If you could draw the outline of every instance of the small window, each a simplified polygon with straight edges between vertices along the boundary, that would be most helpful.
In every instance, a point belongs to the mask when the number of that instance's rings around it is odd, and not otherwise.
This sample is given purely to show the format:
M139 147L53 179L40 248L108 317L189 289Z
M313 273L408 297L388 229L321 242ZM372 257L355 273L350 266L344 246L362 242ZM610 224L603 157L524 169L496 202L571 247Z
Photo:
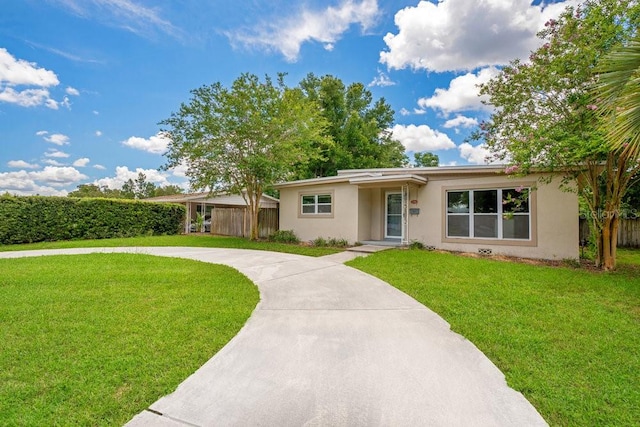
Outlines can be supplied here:
M332 194L315 194L313 195L301 195L301 213L305 215L326 215L332 213Z

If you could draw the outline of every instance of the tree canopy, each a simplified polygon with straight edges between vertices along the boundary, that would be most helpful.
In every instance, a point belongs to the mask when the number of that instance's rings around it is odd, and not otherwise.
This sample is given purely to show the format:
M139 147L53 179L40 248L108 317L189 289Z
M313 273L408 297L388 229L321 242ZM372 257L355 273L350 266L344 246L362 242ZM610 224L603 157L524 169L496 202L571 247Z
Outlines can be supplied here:
M499 75L481 87L481 94L488 95L490 105L496 107L490 119L482 124L478 136L484 139L496 158L512 163L509 171L526 174L532 171L561 171L574 182L581 197L587 203L597 246L597 264L608 269L615 267L615 249L620 203L633 175L638 169L638 159L610 145L605 120L597 111L597 102L593 92L597 82L596 70L602 58L613 49L625 43L638 28L640 7L634 0L588 0L579 7L568 7L557 20L548 21L539 36L545 43L530 55L529 61L514 60Z
M135 180L130 179L123 184L122 188L118 189L111 189L106 186L99 186L95 184L82 184L77 186L76 190L69 192L67 197L86 198L113 198L140 199L159 196L163 196L183 193L183 189L179 186L170 184L165 186L158 186L151 182L146 181L147 177L144 173L140 172Z
M430 152L418 152L414 153L414 163L416 167L437 167L439 164L439 156Z
M292 89L285 86L283 73L279 75L275 83L267 75L263 81L253 74L245 73L236 79L228 89L219 82L193 90L190 101L181 105L179 110L160 123L171 140L167 154L167 168L185 164L192 188L205 189L214 192L222 191L243 195L251 213L251 238L255 240L258 236L257 220L261 195L273 184L294 177L294 165L301 167L320 158L319 147L331 146L331 141L324 135L327 124L317 105L306 97L301 89Z
M406 166L408 162L401 143L393 139L389 130L394 122L394 111L384 98L374 101L372 93L361 83L353 83L347 86L339 78L329 75L318 77L310 73L300 82L299 86L307 98L319 106L323 116L328 123L324 133L327 139L314 141L314 146L322 155L299 165L297 174L300 179L335 175L339 169L350 169Z

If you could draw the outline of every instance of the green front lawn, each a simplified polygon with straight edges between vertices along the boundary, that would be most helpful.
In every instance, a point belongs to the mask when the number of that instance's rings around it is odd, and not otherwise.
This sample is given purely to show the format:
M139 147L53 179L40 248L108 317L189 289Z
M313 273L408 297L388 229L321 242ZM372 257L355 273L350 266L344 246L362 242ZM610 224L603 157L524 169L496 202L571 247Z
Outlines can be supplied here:
M351 261L348 264L382 279L410 295L439 314L450 323L452 329L469 339L505 373L509 385L522 392L552 426L640 426L640 269L640 252L624 250L620 252L620 271L613 273L594 272L566 267L552 267L466 257L445 253L410 250L389 250Z
M42 242L29 244L7 245L0 245L0 251L71 248L88 247L121 247L144 246L180 246L226 248L249 249L273 251L312 256L320 256L332 254L341 251L341 249L322 247L317 247L261 241L251 241L243 238L206 235L173 235L169 236L149 236L126 238L48 242Z
M0 424L32 426L59 425L122 425L162 396L172 392L181 382L209 359L241 329L259 300L258 290L246 277L229 267L187 260L134 254L93 254L87 255L53 256L0 260Z

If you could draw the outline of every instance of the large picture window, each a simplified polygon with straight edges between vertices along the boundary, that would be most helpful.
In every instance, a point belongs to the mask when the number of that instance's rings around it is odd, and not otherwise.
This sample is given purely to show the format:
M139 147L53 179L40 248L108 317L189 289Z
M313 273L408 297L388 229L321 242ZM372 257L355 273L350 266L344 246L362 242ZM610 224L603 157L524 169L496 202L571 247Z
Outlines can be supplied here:
M301 195L301 213L304 215L328 215L332 214L332 194L307 194L305 195Z
M506 189L488 189L453 191L446 191L446 197L447 209L446 216L447 238L510 239L530 240L531 218L529 196L529 189L519 189L508 188Z

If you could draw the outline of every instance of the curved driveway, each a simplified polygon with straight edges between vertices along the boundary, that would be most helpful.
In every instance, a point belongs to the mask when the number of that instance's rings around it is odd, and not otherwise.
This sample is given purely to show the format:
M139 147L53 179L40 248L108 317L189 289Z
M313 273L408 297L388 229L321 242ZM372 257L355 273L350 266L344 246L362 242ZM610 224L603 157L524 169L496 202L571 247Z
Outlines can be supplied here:
M462 426L533 426L547 424L523 396L506 385L503 374L468 340L452 332L444 320L418 302L379 279L328 259L262 251L179 247L138 247L134 248L93 248L8 252L0 253L0 258L27 256L105 252L129 252L185 258L231 266L245 274L260 288L261 300L245 326L229 343L169 395L160 399L130 421L129 426Z

